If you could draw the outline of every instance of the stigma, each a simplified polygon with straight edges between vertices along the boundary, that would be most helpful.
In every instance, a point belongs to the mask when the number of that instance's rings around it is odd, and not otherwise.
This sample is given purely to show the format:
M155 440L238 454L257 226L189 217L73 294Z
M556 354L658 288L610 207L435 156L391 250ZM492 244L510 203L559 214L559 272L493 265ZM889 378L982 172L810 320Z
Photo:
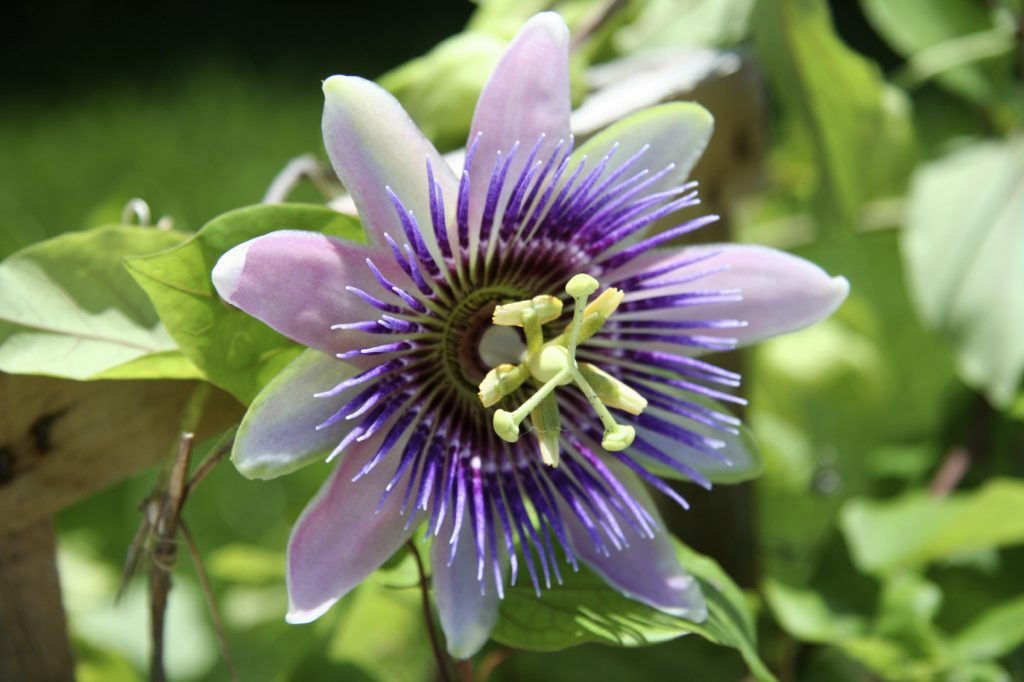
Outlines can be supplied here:
M592 301L587 302L599 287L598 280L586 274L577 274L566 284L565 291L575 302L572 320L562 333L546 341L542 325L560 318L563 304L556 296L541 295L525 300L497 306L491 319L495 325L522 327L526 342L523 360L519 365L502 364L490 370L479 385L479 398L485 407L493 406L527 386L534 391L516 410L497 409L493 416L493 429L506 442L516 442L520 434L520 425L529 415L544 464L554 467L559 463L560 414L555 389L572 384L581 392L594 409L604 428L601 446L608 451L620 451L630 446L635 436L634 427L617 423L608 408L613 407L638 416L647 405L646 399L628 385L592 364L576 361L577 346L597 333L623 300L624 291L613 288L606 289Z

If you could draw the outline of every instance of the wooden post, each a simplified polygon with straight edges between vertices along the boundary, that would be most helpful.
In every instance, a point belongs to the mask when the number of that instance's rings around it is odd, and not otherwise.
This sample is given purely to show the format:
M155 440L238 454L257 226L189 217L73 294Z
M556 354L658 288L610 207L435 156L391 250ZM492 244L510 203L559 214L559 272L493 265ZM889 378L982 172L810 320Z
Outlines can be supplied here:
M53 522L43 519L29 526L0 535L0 679L26 681L61 681L74 679L74 663L71 648L67 638L67 628L55 559L55 538Z
M196 385L189 381L112 381L82 382L0 374L0 599L0 680L24 682L74 680L74 661L68 637L55 560L54 515L63 508L169 458L178 442L182 413ZM215 391L207 403L197 438L205 437L238 422L242 408L228 395Z

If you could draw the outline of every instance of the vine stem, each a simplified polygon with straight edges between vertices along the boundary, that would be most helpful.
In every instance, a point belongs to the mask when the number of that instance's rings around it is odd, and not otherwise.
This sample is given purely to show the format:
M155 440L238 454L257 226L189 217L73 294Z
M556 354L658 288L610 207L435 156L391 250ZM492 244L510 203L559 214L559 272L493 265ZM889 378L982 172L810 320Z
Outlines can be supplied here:
M409 540L407 545L415 561L420 579L419 583L424 620L426 625L431 646L440 678L444 682L453 682L450 672L450 667L453 663L443 647L435 625L429 599L429 582L421 556L413 541Z

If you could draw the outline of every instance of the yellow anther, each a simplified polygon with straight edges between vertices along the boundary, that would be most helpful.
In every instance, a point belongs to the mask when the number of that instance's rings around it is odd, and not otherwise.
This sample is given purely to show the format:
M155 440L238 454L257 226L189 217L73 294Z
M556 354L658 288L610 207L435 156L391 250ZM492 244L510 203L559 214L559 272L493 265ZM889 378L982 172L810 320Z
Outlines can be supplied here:
M485 407L489 407L499 402L502 398L515 392L530 376L529 372L522 366L503 364L491 369L479 385L478 396Z
M560 299L549 295L540 295L528 300L523 300L497 306L492 316L492 322L497 325L504 326L523 326L523 313L527 310L532 310L536 313L541 324L558 319L561 315L563 305Z
M613 288L609 288L604 291L596 298L587 305L584 311L585 316L589 316L593 313L598 313L605 319L609 318L615 311L624 298L625 293L621 290Z
M594 389L596 394L605 405L622 410L635 415L640 415L647 405L647 400L635 390L620 380L596 366L589 363L580 363L579 368L580 372L587 381Z
M587 305L586 300L599 288L598 280L582 273L569 280L564 289L575 301L572 321L561 334L545 342L541 325L561 316L562 302L553 296L544 295L496 307L493 316L495 325L522 326L527 345L525 361L519 365L503 364L491 370L480 383L479 398L486 408L517 391L529 379L536 390L520 407L511 412L499 408L493 415L493 429L506 442L516 442L520 434L520 424L527 416L531 418L543 463L556 467L559 462L561 432L558 403L553 390L573 382L592 406L604 427L602 447L610 451L623 450L631 445L636 435L632 426L618 424L607 407L614 407L638 416L647 406L646 398L609 373L589 363L578 364L575 356L577 346L598 332L624 299L624 291L608 288Z

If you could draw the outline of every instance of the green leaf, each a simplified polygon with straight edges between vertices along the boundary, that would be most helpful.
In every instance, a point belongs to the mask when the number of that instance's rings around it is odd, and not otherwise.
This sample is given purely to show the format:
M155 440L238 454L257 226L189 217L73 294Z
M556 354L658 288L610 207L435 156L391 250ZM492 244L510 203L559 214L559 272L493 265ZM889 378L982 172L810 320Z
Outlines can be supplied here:
M183 242L185 234L148 228L112 225L86 231L69 233L29 246L0 262L0 370L11 373L47 375L79 380L103 378L200 378L202 373L181 354L146 297L122 266L124 257L161 251Z
M836 642L864 634L867 630L866 621L863 617L853 614L837 614L829 606L822 595L812 590L793 587L779 581L766 579L762 587L763 593L772 612L784 630L803 641L821 643L829 643Z
M978 549L1024 543L1024 480L994 478L977 490L940 499L919 490L892 501L878 501L860 498L848 500L841 512L841 525L855 563L861 571L876 574L892 573L900 569L915 567Z
M597 643L630 646L653 644L693 632L712 642L737 649L741 654L756 677L761 680L775 679L758 656L754 623L743 593L713 560L677 543L676 548L681 565L699 581L708 605L709 616L699 624L666 614L626 597L605 583L600 577L583 567L577 572L563 571L564 584L543 592L539 599L529 585L521 584L509 589L500 607L499 621L492 635L494 639L508 646L539 651L551 651L586 643Z
M904 237L904 255L915 300L925 322L951 339L958 349L959 369L966 383L985 391L991 401L1002 408L1011 405L1024 374L1024 185L1024 135L1002 142L979 142L922 167L915 175L911 193L907 227Z
M379 579L383 576L379 573L361 584L352 595L345 598L341 605L341 621L327 647L326 653L329 660L354 664L377 680L402 680L428 682L435 679L428 634L424 622L416 578L405 581L403 585L387 584ZM350 679L335 675L333 679Z
M347 239L363 241L363 233L357 219L321 206L292 204L254 206L230 212L213 219L191 239L177 247L163 253L127 260L128 269L148 295L178 346L206 375L210 381L246 403L250 402L264 384L301 352L302 347L257 320L221 301L213 287L210 272L221 255L234 246L263 234L282 229L311 230Z
M919 574L907 571L888 577L883 587L875 629L878 634L901 642L919 657L938 661L942 659L948 645L943 634L933 625L942 601L942 590Z
M990 609L961 631L953 638L952 646L954 658L966 661L980 661L993 660L1008 654L1024 642L1024 597L1020 597L1007 603Z
M876 66L843 44L834 31L825 0L764 0L756 5L754 26L757 47L784 109L793 113L800 126L809 136L819 174L817 181L817 198L821 227L826 230L851 229L859 224L862 205L866 199L898 194L909 170L912 147L912 131L907 106L900 93L886 86Z
M480 32L468 31L456 35L440 43L427 54L412 60L383 75L378 81L380 85L394 94L421 128L422 132L441 149L458 148L464 144L470 127L477 99L487 80L507 46L507 42L495 36Z
M938 671L946 669L949 662L943 655L942 641L931 622L938 600L938 589L918 576L908 575L890 581L882 597L881 612L877 623L869 628L867 618L860 615L834 612L820 593L813 590L796 588L771 580L765 581L764 592L767 601L783 629L799 640L833 646L844 655L889 680L916 680L935 679Z
M994 24L992 12L984 4L973 0L860 0L868 20L894 48L909 59L911 73L920 78L935 74L940 85L978 104L989 104L1007 92L1012 85L1012 66L1013 28L1008 26L1004 31Z
M637 17L626 26L615 33L615 44L623 52L632 52L638 50L689 47L711 47L732 45L742 40L747 36L753 0L650 0L640 5Z
M230 582L258 585L272 582L278 587L285 574L285 558L282 552L271 550L260 546L241 543L232 543L215 548L209 552L205 560L207 568L211 576Z
M758 482L757 511L761 567L766 574L794 585L806 584L820 569L828 547L835 542L836 517L843 499L879 485L891 486L898 469L903 469L904 482L921 481L919 472L934 468L936 455L943 447L935 439L949 427L951 397L963 390L949 346L918 323L906 291L897 229L862 234L838 243L821 242L796 252L830 272L844 274L852 284L849 298L833 317L806 330L764 342L748 352L748 373L756 379L748 384L750 406L745 419L757 436L765 459L765 474ZM894 447L907 448L905 453L894 453ZM884 460L889 468L883 469L877 462Z

